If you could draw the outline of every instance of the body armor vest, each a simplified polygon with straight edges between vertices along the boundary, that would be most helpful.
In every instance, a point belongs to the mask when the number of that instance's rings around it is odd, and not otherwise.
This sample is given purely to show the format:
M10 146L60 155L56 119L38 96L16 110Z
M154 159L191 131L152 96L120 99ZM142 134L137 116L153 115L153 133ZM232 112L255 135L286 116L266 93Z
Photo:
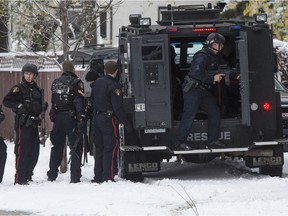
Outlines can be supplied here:
M28 112L27 114L29 115L38 116L41 114L42 110L42 97L41 90L38 86L34 85L29 86L29 85L25 83L21 83L21 84L17 86L20 88L23 95L23 106L25 107Z
M218 70L218 68L221 62L221 58L218 54L214 54L214 55L210 53L209 54L208 47L207 49L203 49L197 52L202 53L203 53L207 55L208 57L209 55L209 57L206 63L206 67L205 69L209 71L214 70Z
M75 96L73 92L73 88L74 84L78 82L79 79L71 76L61 76L61 77L54 80L51 87L52 95L52 105L56 112L57 111L65 111L74 110L74 106L73 101Z

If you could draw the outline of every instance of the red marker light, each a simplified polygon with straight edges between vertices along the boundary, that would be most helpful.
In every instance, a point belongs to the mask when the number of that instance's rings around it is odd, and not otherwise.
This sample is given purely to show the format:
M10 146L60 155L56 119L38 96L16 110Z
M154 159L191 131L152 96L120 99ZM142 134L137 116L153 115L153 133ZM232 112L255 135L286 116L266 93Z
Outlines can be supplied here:
M262 107L265 111L269 111L271 107L270 103L266 102L265 101L262 105Z
M178 29L174 27L171 27L167 28L167 31L170 32L177 32L178 30Z
M208 28L196 28L192 29L192 32L214 32L218 29L214 28L210 28L212 27Z

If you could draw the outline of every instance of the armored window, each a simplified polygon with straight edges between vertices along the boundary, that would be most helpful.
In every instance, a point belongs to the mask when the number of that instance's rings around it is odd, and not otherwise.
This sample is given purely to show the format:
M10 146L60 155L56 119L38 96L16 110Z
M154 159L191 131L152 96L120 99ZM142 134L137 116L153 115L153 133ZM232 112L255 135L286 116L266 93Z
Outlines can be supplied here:
M189 47L188 45L187 56L187 63L191 63L192 60L195 53L203 48L203 43L201 42L190 42L188 43Z
M154 60L162 60L163 58L163 50L162 46L158 45L160 46L143 46L142 49L142 59L143 61L148 60L146 61L151 60L149 61Z

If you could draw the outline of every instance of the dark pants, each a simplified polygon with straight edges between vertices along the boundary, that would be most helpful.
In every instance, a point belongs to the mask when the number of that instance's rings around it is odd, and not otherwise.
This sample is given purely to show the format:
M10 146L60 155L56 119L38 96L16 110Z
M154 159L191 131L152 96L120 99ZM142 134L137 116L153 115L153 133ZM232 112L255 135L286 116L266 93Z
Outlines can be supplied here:
M32 126L17 126L16 129L16 136L15 147L14 152L16 157L15 162L16 171L15 178L15 184L24 184L28 182L28 181L32 179L33 171L37 163L39 155L39 149L40 141L39 136L38 129Z
M50 138L53 146L51 149L50 159L49 166L49 170L47 173L48 178L51 180L55 180L58 175L58 169L61 163L63 156L63 152L66 141L66 136L68 137L69 145L72 154L71 155L71 181L75 182L80 181L81 175L81 166L82 148L82 144L81 140L77 139L77 134L74 132L76 128L77 124L76 119L68 112L64 112L56 114ZM77 144L76 141L80 141Z
M178 131L178 135L176 143L180 144L187 142L187 138L192 129L193 123L199 107L208 114L208 143L218 140L219 135L220 131L220 115L218 106L217 106L215 98L209 91L194 88L187 92L183 92L184 102L184 110Z
M2 137L0 135L0 183L1 183L3 178L4 172L7 156L7 147Z
M108 117L104 115L99 114L94 116L94 132L95 142L94 140L95 146L95 157L94 173L95 175L94 180L97 182L112 180L113 181L117 170L116 166L117 162L117 152L119 143L117 126L116 125L113 117Z

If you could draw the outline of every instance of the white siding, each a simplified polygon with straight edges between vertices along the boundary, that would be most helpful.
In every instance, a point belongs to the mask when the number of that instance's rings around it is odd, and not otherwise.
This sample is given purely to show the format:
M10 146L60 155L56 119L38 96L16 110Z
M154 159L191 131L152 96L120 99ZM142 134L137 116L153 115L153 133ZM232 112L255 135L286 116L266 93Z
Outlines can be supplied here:
M179 1L173 0L145 0L147 1L139 0L124 0L116 11L114 11L113 20L112 35L113 45L117 45L118 44L118 40L117 36L119 31L119 29L122 25L126 26L129 25L129 15L132 14L141 14L143 18L144 17L150 17L151 19L152 24L156 24L156 22L158 18L158 7L161 6L166 6L169 4L173 5L171 6L188 5L199 5L204 4L206 8L208 3L212 3L212 5L216 5L215 4L220 1L212 0L204 0L200 1L196 0L183 0Z

